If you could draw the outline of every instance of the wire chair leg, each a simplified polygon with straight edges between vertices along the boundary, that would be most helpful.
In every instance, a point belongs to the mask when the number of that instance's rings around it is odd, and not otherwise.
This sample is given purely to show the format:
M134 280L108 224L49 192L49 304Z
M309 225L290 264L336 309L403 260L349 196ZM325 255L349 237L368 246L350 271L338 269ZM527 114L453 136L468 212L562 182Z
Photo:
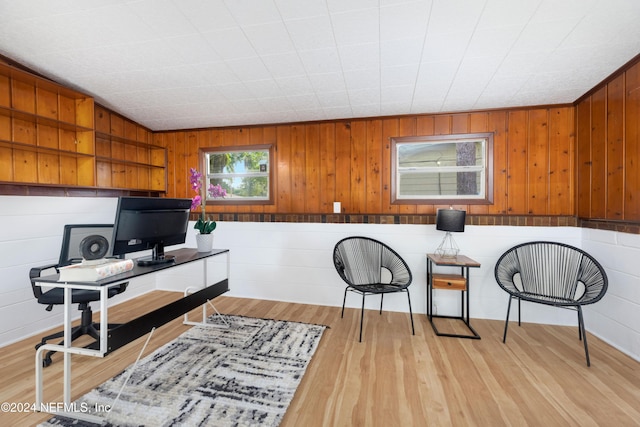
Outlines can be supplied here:
M509 319L511 304L512 300L512 296L509 296L507 313L505 323L505 325L503 337L503 343L506 343L506 339L508 328Z
M407 291L408 302L409 306L411 323L412 331L412 335L416 335L415 334L414 322L412 314L412 309L410 297L410 294L407 288L406 293Z
M582 341L582 332L580 328L578 328L579 336L579 340Z
M381 316L382 312L383 302L384 293L379 294L381 295L380 308L379 313Z
M346 301L346 299L348 288L349 287L345 288L344 296L343 300L343 304L342 308L341 317L342 319L344 316L344 312Z
M578 313L578 323L579 327L578 328L579 336L579 340L582 341L582 329L580 326L580 312L579 310L580 306L578 306L577 305L576 310Z
M521 326L521 298L518 298L518 326Z
M584 346L587 365L589 368L590 366L590 359L588 349L586 332L584 326L584 320L582 310L580 306L577 306L578 316L579 325L579 329L581 332L583 339Z
M363 292L362 297L362 304L360 320L360 329L359 342L363 341L362 340L363 321L364 315L365 298L365 294Z

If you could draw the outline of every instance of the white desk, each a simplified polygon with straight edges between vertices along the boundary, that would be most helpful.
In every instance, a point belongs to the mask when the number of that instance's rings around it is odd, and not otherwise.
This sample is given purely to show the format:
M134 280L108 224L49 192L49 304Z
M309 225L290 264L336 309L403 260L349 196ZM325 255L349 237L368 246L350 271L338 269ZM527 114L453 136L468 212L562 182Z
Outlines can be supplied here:
M38 348L35 359L36 369L36 408L43 408L43 352L51 350L63 353L64 373L64 407L69 407L71 400L71 353L96 357L103 357L132 341L150 332L154 327L158 327L202 305L229 290L229 277L230 261L228 249L215 249L210 252L199 252L195 249L185 248L166 253L175 256L175 262L142 267L137 265L130 271L95 282L58 282L58 274L33 279L35 281L49 287L64 288L64 345L46 344ZM108 289L140 276L187 264L199 260L203 265L203 285L201 289L167 305L109 330L108 325ZM85 289L98 290L100 294L100 340L87 347L72 347L71 342L71 330L72 308L71 297L72 289ZM226 279L213 284L207 284L207 257L227 255ZM77 414L62 414L68 416L78 418Z

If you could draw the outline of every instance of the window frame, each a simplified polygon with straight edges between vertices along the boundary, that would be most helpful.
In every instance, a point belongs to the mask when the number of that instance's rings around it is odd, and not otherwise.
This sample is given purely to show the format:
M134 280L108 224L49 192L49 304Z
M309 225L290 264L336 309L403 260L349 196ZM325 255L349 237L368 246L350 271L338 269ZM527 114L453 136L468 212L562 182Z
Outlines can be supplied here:
M207 186L210 178L208 163L208 154L215 153L232 153L258 151L267 151L269 157L268 176L268 187L269 197L265 199L246 199L224 198L209 198L208 193L205 201L206 205L267 205L274 204L276 175L275 161L275 149L273 144L260 144L258 145L234 146L208 147L199 148L199 156L204 180Z
M479 133L421 136L397 137L391 138L391 204L460 205L464 204L469 205L484 205L493 203L493 132ZM445 197L435 197L431 196L417 197L399 197L398 192L399 177L398 164L398 145L416 143L451 143L481 139L485 141L484 154L485 158L484 175L484 185L485 193L483 197L470 197L466 195Z

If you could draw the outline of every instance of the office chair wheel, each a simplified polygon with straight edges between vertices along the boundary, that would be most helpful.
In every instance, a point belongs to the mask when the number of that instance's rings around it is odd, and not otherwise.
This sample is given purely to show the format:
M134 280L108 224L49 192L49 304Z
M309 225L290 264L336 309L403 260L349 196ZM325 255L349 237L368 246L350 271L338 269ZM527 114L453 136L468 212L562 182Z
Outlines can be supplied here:
M52 360L50 356L48 356L43 359L43 367L47 367L51 365L52 364Z

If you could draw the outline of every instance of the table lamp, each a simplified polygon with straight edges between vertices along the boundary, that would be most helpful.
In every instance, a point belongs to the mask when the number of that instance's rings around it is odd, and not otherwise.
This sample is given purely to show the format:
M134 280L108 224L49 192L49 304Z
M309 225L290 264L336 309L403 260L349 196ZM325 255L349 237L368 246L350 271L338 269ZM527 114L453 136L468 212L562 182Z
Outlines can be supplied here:
M443 257L454 258L458 255L459 249L455 242L451 233L454 232L464 232L466 215L466 211L462 210L448 209L438 209L436 216L436 229L438 230L447 231L442 241L436 250L436 254L437 254Z

